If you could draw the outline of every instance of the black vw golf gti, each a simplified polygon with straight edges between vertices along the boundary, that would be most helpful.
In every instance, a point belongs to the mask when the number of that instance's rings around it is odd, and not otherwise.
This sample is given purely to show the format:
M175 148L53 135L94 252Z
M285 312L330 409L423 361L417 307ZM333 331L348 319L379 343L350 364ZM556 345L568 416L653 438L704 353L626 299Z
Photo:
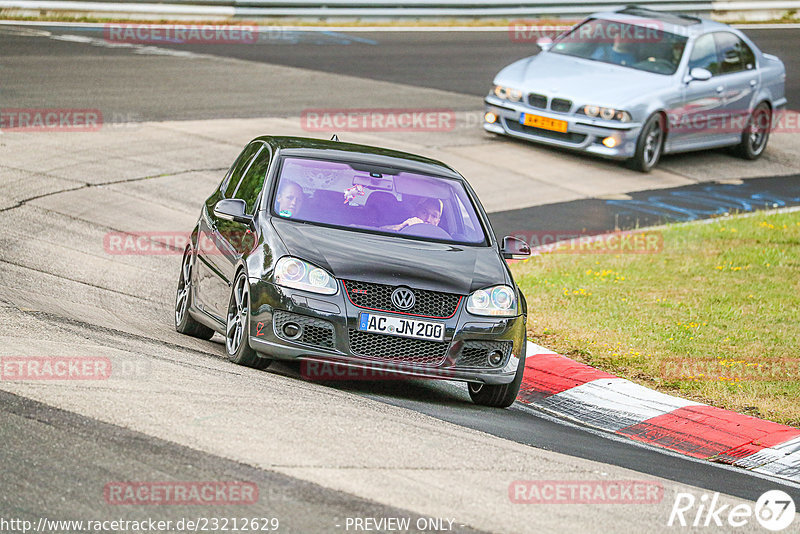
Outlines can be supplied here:
M304 138L264 136L249 142L213 194L206 201L183 257L175 309L176 330L208 340L217 331L225 337L227 355L232 362L264 369L274 358L390 372L394 375L466 381L474 403L502 408L514 403L524 372L526 303L503 259L528 256L528 245L510 236L498 245L485 212L464 177L443 163L415 155L368 146Z

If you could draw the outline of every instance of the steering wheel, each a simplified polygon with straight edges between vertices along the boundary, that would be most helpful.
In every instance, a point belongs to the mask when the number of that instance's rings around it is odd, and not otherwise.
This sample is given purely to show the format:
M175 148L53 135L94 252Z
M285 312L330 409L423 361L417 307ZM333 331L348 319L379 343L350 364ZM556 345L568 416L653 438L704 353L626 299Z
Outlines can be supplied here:
M426 223L420 223L404 227L404 228L398 232L401 234L407 234L422 237L438 239L451 239L450 234L439 226Z

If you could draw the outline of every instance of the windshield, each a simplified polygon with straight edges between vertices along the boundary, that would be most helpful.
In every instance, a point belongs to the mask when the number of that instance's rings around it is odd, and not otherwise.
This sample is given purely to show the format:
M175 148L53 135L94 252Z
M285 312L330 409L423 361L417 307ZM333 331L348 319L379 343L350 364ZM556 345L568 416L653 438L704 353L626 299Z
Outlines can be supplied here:
M566 55L608 63L643 71L669 75L677 70L687 41L687 37L663 31L659 21L646 21L641 25L636 25L601 19L589 19L557 40L550 50L554 53Z
M273 215L283 218L346 228L354 228L379 233L395 234L433 240L467 244L485 244L485 235L478 216L462 183L457 180L419 174L366 164L337 162L303 158L285 158L282 163L273 205Z

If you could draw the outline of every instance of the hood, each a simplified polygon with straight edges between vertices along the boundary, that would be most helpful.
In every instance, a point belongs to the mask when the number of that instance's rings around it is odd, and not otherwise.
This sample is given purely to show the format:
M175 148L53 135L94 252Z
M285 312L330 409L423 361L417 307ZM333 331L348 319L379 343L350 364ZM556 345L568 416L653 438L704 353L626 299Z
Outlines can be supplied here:
M504 68L495 78L495 83L519 89L526 93L532 92L569 99L579 105L592 104L623 108L630 105L632 101L643 98L663 89L671 80L670 76L656 74L601 62L547 52L520 60Z
M465 246L454 244L428 242L286 221L275 218L270 220L287 249L288 254L310 262L329 271L335 278L357 280L390 285L404 284L417 288L465 295L477 289L497 284L509 283L505 263L493 247Z

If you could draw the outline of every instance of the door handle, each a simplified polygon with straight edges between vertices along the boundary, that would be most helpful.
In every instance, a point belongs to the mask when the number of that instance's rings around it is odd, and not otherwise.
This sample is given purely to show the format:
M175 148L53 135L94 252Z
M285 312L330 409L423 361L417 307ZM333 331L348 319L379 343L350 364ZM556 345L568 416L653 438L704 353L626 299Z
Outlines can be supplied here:
M718 93L722 93L724 90L724 86L720 86L722 85L716 87L716 92Z
M755 80L750 80L749 84L750 84L751 87L755 87L757 85L757 81Z

